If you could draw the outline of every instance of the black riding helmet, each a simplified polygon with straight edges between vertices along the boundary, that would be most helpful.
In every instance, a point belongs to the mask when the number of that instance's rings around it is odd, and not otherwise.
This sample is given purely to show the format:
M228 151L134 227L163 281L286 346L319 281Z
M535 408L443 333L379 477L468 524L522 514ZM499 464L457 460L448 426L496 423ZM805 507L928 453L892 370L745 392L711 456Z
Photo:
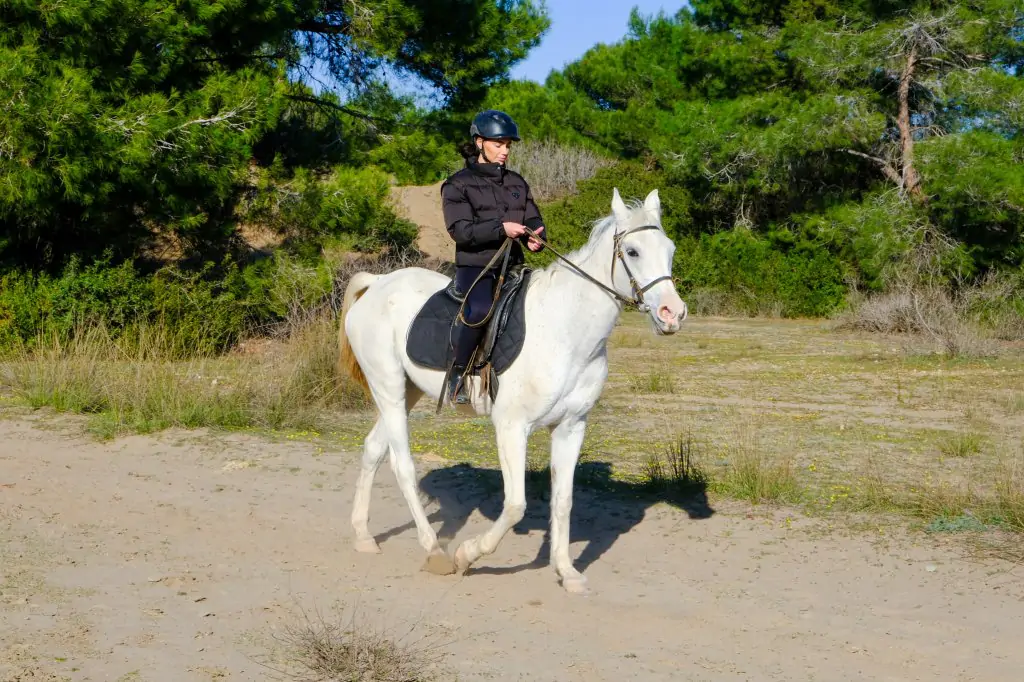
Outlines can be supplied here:
M508 114L497 110L486 110L481 112L473 119L470 129L470 138L478 136L489 139L508 138L516 141L520 139L517 125Z

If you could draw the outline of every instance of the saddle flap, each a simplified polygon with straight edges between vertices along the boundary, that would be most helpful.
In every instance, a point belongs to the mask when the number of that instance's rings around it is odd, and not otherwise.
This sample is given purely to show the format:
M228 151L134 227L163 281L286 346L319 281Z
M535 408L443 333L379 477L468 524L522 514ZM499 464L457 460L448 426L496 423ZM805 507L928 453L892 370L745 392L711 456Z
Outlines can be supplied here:
M482 355L485 361L490 361L498 339L504 332L514 309L516 300L521 294L524 285L529 278L532 270L524 266L510 271L501 291L493 316L486 328L484 337L481 344Z
M491 384L491 391L496 389L496 378L506 370L518 356L525 338L524 285L528 282L531 270L523 265L509 269L492 315L485 327L476 355L477 359L470 371L475 374L480 368L495 380ZM406 337L406 351L411 361L420 366L441 371L447 370L453 358L452 331L457 313L464 299L464 294L456 289L454 279L429 297L414 318Z

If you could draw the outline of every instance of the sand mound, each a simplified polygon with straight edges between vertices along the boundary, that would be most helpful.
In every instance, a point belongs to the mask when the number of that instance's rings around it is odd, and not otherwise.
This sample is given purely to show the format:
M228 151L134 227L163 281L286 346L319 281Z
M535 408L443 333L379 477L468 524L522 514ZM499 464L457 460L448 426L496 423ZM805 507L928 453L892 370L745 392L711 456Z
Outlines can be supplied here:
M413 222L420 228L416 247L427 256L447 262L454 262L455 249L454 244L445 227L441 205L440 190L441 182L426 186L396 186L391 188L391 198L399 215Z

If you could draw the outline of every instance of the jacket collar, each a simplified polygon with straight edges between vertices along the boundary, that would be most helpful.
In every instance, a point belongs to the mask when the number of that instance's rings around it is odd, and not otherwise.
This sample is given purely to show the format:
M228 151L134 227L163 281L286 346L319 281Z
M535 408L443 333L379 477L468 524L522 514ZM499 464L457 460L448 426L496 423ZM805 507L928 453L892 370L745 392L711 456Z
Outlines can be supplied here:
M474 161L467 161L467 166L472 172L501 184L507 171L504 165L495 163L478 163Z

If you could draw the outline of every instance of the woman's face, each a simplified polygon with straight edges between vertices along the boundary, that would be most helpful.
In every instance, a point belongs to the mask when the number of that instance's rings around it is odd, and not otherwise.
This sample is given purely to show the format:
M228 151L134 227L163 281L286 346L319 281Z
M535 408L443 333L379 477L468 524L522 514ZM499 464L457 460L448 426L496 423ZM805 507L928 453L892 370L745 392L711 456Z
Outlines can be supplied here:
M482 161L503 164L507 161L512 144L512 140L508 138L492 139L486 139L480 138L477 143L478 149L482 148L484 157Z

